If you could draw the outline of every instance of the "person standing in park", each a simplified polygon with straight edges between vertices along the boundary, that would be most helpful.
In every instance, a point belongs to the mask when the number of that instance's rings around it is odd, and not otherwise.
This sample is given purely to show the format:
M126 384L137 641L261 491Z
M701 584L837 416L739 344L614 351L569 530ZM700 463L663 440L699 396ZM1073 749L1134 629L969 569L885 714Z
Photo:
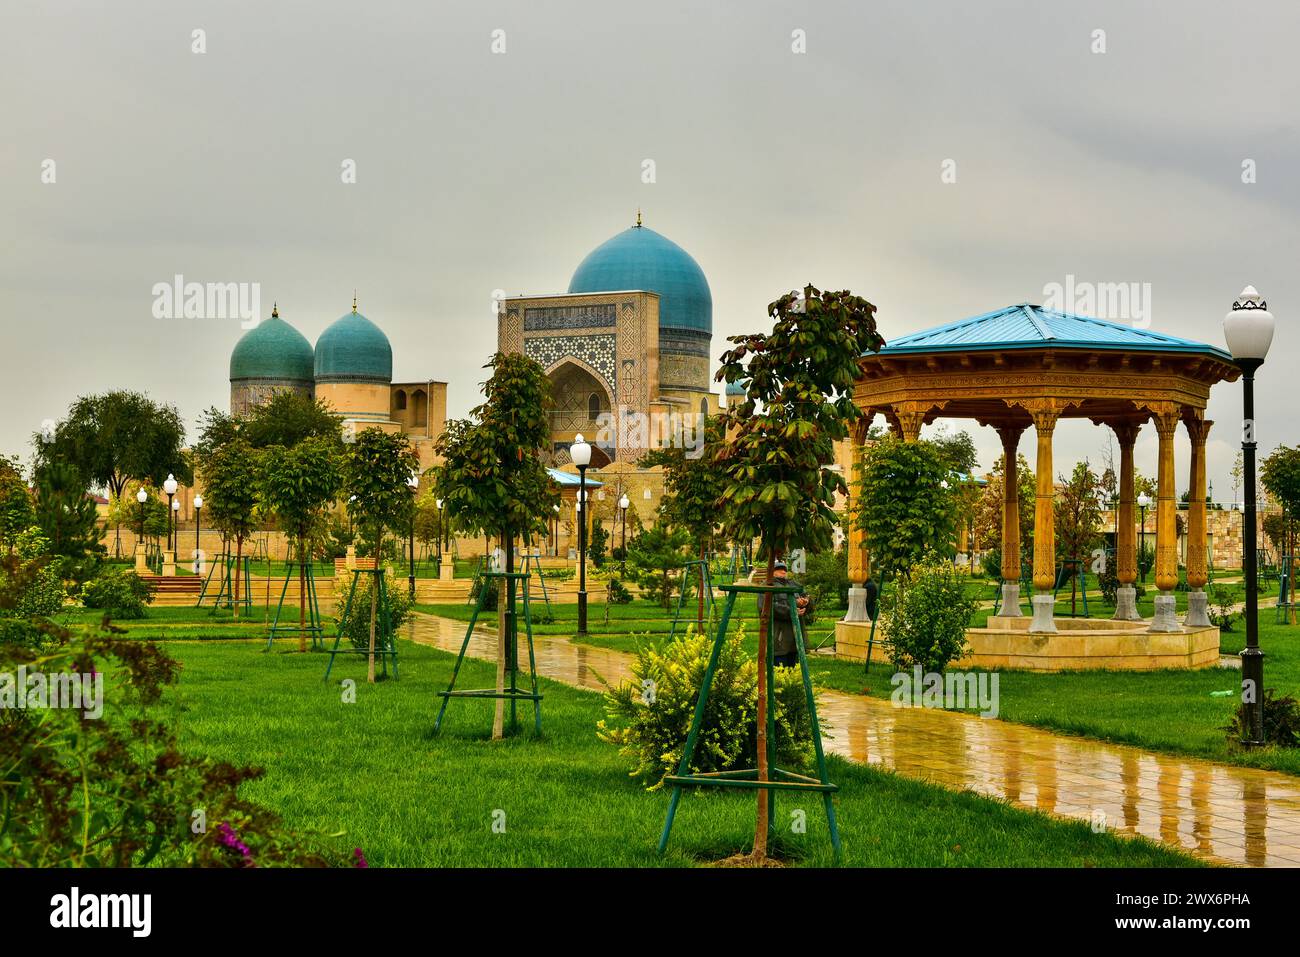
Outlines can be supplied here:
M773 660L775 665L792 668L798 666L798 654L795 635L795 615L804 616L809 600L805 595L794 596L784 592L773 595ZM772 583L780 585L799 584L788 577L788 570L785 562L779 559L774 566Z

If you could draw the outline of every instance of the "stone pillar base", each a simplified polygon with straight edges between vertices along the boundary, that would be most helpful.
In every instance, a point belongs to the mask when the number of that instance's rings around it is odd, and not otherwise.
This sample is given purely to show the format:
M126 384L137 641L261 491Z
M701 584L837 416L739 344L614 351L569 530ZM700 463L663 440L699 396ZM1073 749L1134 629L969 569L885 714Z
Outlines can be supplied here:
M1208 617L1208 599L1205 591L1200 589L1188 592L1188 610L1184 620L1185 627L1208 627L1212 625Z
M175 553L171 551L164 551L163 556L162 577L176 577L176 572Z
M439 581L451 581L454 577L454 564L452 559L445 555L439 566Z
M356 560L357 556L356 547L353 545L349 545L346 550L345 567L350 570L356 568Z
M1169 633L1182 632L1183 628L1176 618L1176 597L1172 594L1160 593L1154 599L1155 611L1154 616L1149 626L1149 631L1153 633Z
M135 561L134 570L137 575L142 575L149 574L149 570L147 565L145 545L143 543L136 545L135 554Z
M1032 633L1055 633L1057 629L1054 623L1055 596L1051 594L1039 594L1032 597L1033 617L1028 630Z
M1142 620L1136 606L1136 586L1130 585L1126 586L1119 586L1116 590L1116 608L1112 620L1121 621L1138 621Z
M1001 604L997 612L998 617L1022 617L1020 601L1020 586L1018 582L1013 583L1003 582L1002 587L1002 595Z
M849 588L848 595L848 604L846 613L842 621L849 622L864 622L870 620L866 609L866 588L854 586Z

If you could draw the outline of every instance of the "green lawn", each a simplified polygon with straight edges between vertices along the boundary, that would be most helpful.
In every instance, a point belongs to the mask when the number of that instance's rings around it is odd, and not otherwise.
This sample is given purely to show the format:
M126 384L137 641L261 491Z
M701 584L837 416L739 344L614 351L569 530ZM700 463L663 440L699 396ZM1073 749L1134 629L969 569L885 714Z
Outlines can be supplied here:
M321 654L266 653L254 642L207 641L170 644L184 666L180 682L159 706L178 722L184 746L212 756L266 767L266 778L246 785L247 795L275 809L295 828L345 834L338 839L345 850L359 845L375 866L615 866L694 865L746 849L752 835L753 797L708 792L684 798L666 858L654 854L668 801L665 792L649 793L626 776L626 762L593 735L602 711L599 696L544 681L543 738L526 733L501 743L487 741L491 703L463 700L451 704L441 737L432 734L436 690L446 685L453 656L402 641L401 680L367 686L361 658L341 662L328 686L321 682L326 659ZM831 758L846 864L858 866L1183 866L1196 861L1148 842L1093 833L1086 822L1063 822L968 793L960 794ZM794 862L817 866L831 863L824 816L815 801L781 796L778 819L786 821L792 808L807 810L807 834L783 833L780 851ZM489 685L494 671L485 662L467 661L461 687ZM342 704L338 680L357 679L357 702ZM504 833L494 833L493 822L504 819Z

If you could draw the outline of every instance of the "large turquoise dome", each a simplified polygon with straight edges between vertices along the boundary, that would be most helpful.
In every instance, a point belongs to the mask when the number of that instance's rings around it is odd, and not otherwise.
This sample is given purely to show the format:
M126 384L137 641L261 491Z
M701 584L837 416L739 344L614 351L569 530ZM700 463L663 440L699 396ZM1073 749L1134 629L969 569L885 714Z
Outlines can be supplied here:
M264 320L243 335L235 346L230 356L229 377L232 381L255 379L311 384L314 375L313 350L308 340L291 325L279 317L277 308L270 319Z
M392 350L388 339L378 326L357 311L353 310L330 325L321 335L316 345L314 371L316 382L369 382L392 383Z
M638 225L616 235L592 251L578 266L569 285L569 293L584 293L629 290L649 290L660 295L659 325L664 330L685 330L712 335L712 302L710 289L703 271L691 255L675 243L651 229Z

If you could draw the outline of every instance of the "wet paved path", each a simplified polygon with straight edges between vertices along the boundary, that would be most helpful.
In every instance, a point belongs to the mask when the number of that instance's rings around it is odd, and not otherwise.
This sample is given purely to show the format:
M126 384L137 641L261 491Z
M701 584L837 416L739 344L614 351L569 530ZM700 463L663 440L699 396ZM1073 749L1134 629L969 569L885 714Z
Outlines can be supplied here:
M1300 778L1066 736L1011 723L938 710L896 708L884 700L821 689L819 711L826 751L957 790L968 790L1055 815L1101 821L1112 831L1146 836L1215 862L1261 867L1300 867ZM602 678L614 684L630 676L631 655L538 635L535 645L539 675L581 688L603 691ZM465 634L465 623L417 613L405 628L411 640L455 653ZM467 652L472 657L496 660L495 629L479 629Z

